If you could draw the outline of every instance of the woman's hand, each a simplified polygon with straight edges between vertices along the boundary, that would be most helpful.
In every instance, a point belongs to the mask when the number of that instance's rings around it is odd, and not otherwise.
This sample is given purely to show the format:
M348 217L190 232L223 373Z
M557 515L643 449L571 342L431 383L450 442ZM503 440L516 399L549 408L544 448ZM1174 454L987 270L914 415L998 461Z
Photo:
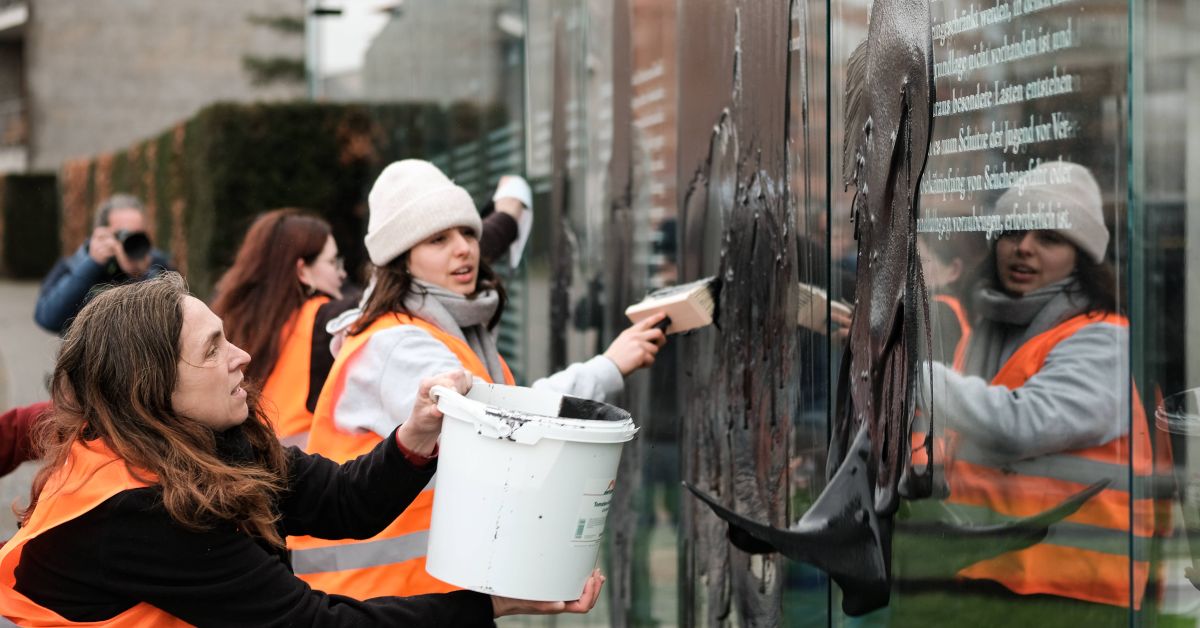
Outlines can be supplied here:
M419 455L427 456L433 453L442 427L443 413L437 408L437 399L430 392L435 385L457 390L461 394L465 394L470 390L473 380L471 373L465 370L461 370L422 379L419 388L410 418L401 425L396 434L399 442L407 449Z
M579 599L572 602L545 602L521 600L492 596L494 617L500 617L519 614L530 614L541 615L567 613L587 613L594 607L606 578L596 569L589 578Z
M833 329L833 335L839 342L845 342L850 334L850 328L852 321L853 310L847 307L839 307L835 306L830 308L830 317L831 321L835 326Z
M652 365L659 348L667 341L664 331L653 328L667 316L660 312L632 325L621 333L612 343L603 355L613 361L623 376L627 376L635 370Z
M513 175L504 175L498 180L496 194L503 194L498 198L494 198L493 202L496 211L510 215L514 221L519 221L524 210L527 209L526 204L520 197L523 193L526 198L530 193L530 189L527 183L521 177Z

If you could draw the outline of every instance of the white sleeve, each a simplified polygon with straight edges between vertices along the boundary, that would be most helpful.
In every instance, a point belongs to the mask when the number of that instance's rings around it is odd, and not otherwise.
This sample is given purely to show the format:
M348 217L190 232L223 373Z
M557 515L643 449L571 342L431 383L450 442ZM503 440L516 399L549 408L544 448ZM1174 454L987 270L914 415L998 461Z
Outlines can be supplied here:
M1126 328L1105 323L1096 323L1085 327L1061 342L1049 353L1041 369L1016 390L991 385L980 377L964 376L938 363L925 363L920 380L922 401L930 399L930 367L932 371L933 416L983 448L1013 459L1023 459L1059 452L1097 446L1127 433L1131 382L1124 348L1129 335Z
M335 409L334 416L336 425L345 430L368 430L385 437L410 416L414 405L419 384L423 378L463 368L461 362L445 345L423 329L410 325L403 325L378 332L370 338L349 367L343 391Z
M572 364L564 370L533 382L531 388L569 395L600 402L606 402L622 392L624 387L624 379L614 362L603 355L598 355L585 362Z

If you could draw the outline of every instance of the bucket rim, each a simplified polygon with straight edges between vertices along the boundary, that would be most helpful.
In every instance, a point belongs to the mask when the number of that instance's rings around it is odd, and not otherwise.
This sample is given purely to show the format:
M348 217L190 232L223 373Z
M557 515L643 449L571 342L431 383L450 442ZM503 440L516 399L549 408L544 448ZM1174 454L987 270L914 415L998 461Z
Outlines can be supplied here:
M626 417L619 420L595 420L554 417L539 413L514 410L490 404L462 395L456 391L435 386L439 407L446 417L465 423L492 427L503 439L532 444L545 437L560 441L590 443L622 443L632 440L639 430L630 415L618 407ZM512 437L518 432L522 432L522 437ZM480 431L480 436L491 436Z

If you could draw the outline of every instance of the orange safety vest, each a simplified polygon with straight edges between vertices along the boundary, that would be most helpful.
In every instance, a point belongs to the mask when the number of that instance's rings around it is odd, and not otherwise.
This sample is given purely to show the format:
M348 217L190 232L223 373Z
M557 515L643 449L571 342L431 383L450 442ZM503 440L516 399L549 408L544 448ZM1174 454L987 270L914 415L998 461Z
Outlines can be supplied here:
M936 295L934 299L950 307L957 319L960 326L960 338L956 344L953 359L952 368L957 372L962 373L965 367L965 357L971 331L971 325L964 309L957 298L947 295ZM925 440L927 436L926 432L922 430L914 430L911 435L910 443L911 449L911 462L915 465L928 465L928 457L925 452ZM944 439L936 439L933 444L935 460L944 460ZM925 372L919 372L918 377L926 376Z
M425 558L432 511L433 490L427 487L395 521L382 532L368 540L328 540L311 537L288 537L295 574L316 590L362 599L386 595L406 596L454 591L458 588L434 578L425 571ZM484 364L464 341L419 318L397 313L380 317L360 334L347 338L332 368L318 401L310 433L308 451L341 462L353 459L373 449L382 440L378 434L365 431L351 433L337 427L334 414L344 389L346 376L364 346L375 333L401 325L413 325L426 331L449 348L468 371L488 382L492 381ZM501 360L505 374L505 383L511 385L514 379L506 364Z
M1020 594L1046 594L1118 606L1140 608L1149 572L1148 559L1138 549L1155 534L1154 506L1147 488L1153 469L1148 427L1135 389L1133 396L1131 432L1101 445L1002 464L991 462L961 438L948 437L954 451L947 463L947 479L951 491L945 505L970 520L998 521L1032 515L1054 507L1070 496L1104 477L1112 480L1108 487L1085 503L1076 513L1053 526L1047 538L1035 546L974 564L958 573L961 577L993 580ZM1127 326L1129 321L1115 314L1097 317L1078 315L1022 344L996 375L991 383L1016 390L1038 372L1055 346L1089 324L1100 323ZM1130 531L1135 549L1131 566Z
M263 409L272 424L277 436L284 445L295 445L303 449L307 442L308 430L312 422L312 414L306 407L310 381L312 339L315 317L319 308L329 301L328 297L318 296L309 299L289 317L281 332L280 349L277 360L262 389Z
M935 295L935 300L949 306L956 317L960 326L961 334L954 351L952 367L961 374L965 366L965 356L971 331L971 325L964 309L959 299L948 295Z
M94 622L73 622L46 608L39 605L15 590L15 570L20 561L25 544L47 531L82 516L121 491L145 487L149 484L134 477L121 459L99 440L84 444L79 442L72 445L66 464L50 477L29 520L0 551L0 615L21 626L101 626L121 628L146 628L184 626L188 624L145 602L139 603L113 618Z

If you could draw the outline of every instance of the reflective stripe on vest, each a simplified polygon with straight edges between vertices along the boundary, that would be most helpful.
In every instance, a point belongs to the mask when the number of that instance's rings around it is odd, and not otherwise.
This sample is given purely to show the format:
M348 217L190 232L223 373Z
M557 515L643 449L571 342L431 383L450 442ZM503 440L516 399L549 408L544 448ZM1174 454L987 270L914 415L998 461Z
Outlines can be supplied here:
M318 309L329 301L328 297L318 296L309 299L291 315L281 331L279 355L262 388L263 410L269 419L277 436L282 440L308 431L313 416L306 406L310 383L313 326ZM295 439L285 444L297 444Z
M965 356L971 332L971 325L963 307L957 298L947 295L936 295L935 300L948 306L954 314L960 327L960 337L955 347L952 366L955 371L962 373L965 366Z
M296 574L316 590L363 599L385 595L415 595L453 591L458 589L425 573L425 559L433 496L432 481L392 524L379 534L365 541L349 540L332 541L310 537L290 537L288 541ZM308 451L341 462L352 459L371 450L382 438L373 432L347 432L337 427L335 417L337 405L344 390L347 374L372 335L400 325L413 325L426 331L449 348L466 369L485 381L492 381L483 363L462 340L421 319L401 314L389 314L377 320L361 333L347 338L333 366L320 395L309 435ZM506 384L515 382L502 358Z
M428 543L428 530L415 532L391 538L370 540L349 544L314 548L293 552L292 558L294 571L298 575L368 568L401 562L425 556Z
M67 462L50 477L28 522L0 551L0 615L21 626L108 626L120 628L141 628L187 626L190 625L145 602L139 603L110 619L93 622L73 622L39 605L15 590L15 571L26 543L49 530L82 516L121 491L144 487L149 484L133 477L124 462L98 440L85 444L76 442L72 445Z
M1143 545L1135 541L1152 537L1154 530L1153 504L1148 491L1152 470L1148 426L1135 390L1132 396L1132 432L1099 446L999 464L984 451L968 446L961 437L949 436L956 445L946 466L951 493L946 505L979 523L995 523L1038 513L1053 507L1093 482L1106 478L1112 483L1064 521L1054 525L1047 539L1033 547L974 564L958 573L963 577L993 580L1020 594L1047 594L1105 604L1140 608L1149 570L1145 555L1130 556L1131 546ZM1003 366L991 383L1013 390L1020 387L1041 369L1048 354L1061 342L1089 324L1104 323L1125 327L1127 320L1112 314L1100 317L1081 315L1070 319L1024 343ZM1132 487L1128 476L1131 468L1134 476Z
M966 351L969 342L971 331L971 325L964 309L957 298L947 295L936 295L933 299L948 306L954 314L960 327L960 337L955 346L951 368L960 373L964 372ZM910 440L911 451L910 456L911 462L919 470L929 463L925 448L926 433L921 428L913 431ZM932 444L934 459L938 461L945 460L945 445L942 438L936 438ZM917 376L926 377L927 373L922 372Z

